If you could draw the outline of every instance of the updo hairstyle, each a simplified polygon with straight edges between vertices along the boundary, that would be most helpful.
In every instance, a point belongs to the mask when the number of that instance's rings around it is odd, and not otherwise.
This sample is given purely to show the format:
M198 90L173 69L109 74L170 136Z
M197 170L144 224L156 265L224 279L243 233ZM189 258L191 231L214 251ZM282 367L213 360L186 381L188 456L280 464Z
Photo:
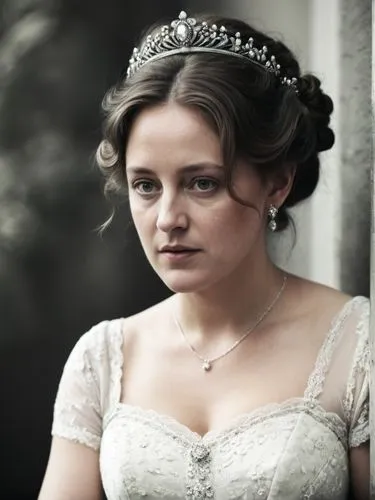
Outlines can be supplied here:
M230 196L247 206L246 200L238 199L231 186L231 181L234 165L238 159L244 159L254 166L263 180L287 168L295 168L295 176L291 191L277 214L277 231L285 229L290 221L287 209L308 198L314 191L318 182L320 168L319 153L331 148L334 143L334 135L329 126L333 106L331 98L322 91L320 80L311 74L301 75L300 67L295 57L285 44L270 37L241 21L213 16L196 16L196 20L227 27L227 32L240 32L244 39L253 38L258 46L267 46L269 54L273 54L280 65L283 76L297 78L298 93L281 83L279 78L259 66L248 61L226 55L204 53L181 55L173 55L147 63L129 78L123 77L106 95L103 101L105 117L102 140L96 152L96 160L105 177L105 193L118 192L125 193L127 189L125 155L128 137L133 122L140 112L146 108L172 101L181 105L199 110L220 139L226 170L227 188ZM142 44L151 30L144 36Z

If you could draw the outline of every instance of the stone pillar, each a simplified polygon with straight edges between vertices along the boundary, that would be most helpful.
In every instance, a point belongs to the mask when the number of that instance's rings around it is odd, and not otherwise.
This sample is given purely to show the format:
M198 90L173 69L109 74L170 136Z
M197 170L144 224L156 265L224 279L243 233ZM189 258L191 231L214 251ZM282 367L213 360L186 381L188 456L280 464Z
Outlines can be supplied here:
M374 153L375 143L375 127L373 121L372 138L373 136L372 149L371 181L372 187L371 196L372 200L371 207L371 244L370 281L370 292L371 302L370 306L371 310L370 319L370 352L375 353L375 157ZM370 384L370 401L372 401L370 409L370 436L375 436L375 364L373 361L371 365ZM375 10L373 5L372 12L372 106L373 120L375 117L375 31ZM375 498L375 447L373 441L370 445L370 498Z
M340 63L339 67L340 81L340 108L341 114L338 132L341 137L340 179L341 187L341 207L340 270L340 283L343 289L352 294L369 294L370 273L369 269L370 247L370 212L371 132L371 4L369 0L340 0Z
M325 86L336 104L333 119L333 127L336 134L336 143L333 150L322 155L322 181L312 201L312 234L311 273L313 278L351 294L369 294L370 211L371 110L371 8L369 0L333 0L329 3L322 0L311 0L310 53L311 68L324 78Z

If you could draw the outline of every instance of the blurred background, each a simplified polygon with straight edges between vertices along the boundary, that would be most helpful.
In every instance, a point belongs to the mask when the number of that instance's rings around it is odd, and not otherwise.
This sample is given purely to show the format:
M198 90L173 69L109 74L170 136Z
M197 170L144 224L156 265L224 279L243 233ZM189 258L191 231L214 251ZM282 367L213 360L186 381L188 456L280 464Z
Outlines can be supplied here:
M293 272L354 294L369 294L371 116L371 20L369 0L236 0L167 1L139 0L132 2L120 0L0 0L0 394L1 408L0 443L1 465L0 498L7 500L36 500L48 458L54 398L64 362L77 339L94 324L102 320L129 315L162 299L169 293L146 262L129 219L126 203L121 205L112 227L100 238L95 230L109 215L110 207L102 195L103 182L93 162L93 155L100 138L101 117L100 104L105 90L114 83L126 65L134 42L141 29L160 18L176 18L181 9L190 12L210 11L241 18L274 35L280 36L297 53L304 71L314 71L336 103L333 124L337 137L335 149L322 155L322 174L320 186L313 198L293 211L298 235L294 246L292 232L270 240L270 250L281 265Z

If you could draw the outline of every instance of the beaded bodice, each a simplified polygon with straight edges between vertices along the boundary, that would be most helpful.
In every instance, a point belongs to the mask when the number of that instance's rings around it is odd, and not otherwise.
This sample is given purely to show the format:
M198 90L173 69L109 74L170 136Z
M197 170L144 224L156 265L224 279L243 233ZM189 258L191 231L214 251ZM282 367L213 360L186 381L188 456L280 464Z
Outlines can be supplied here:
M103 483L108 500L162 499L215 499L219 500L240 499L292 499L310 498L324 500L345 499L349 490L348 449L369 440L368 417L369 352L368 333L368 300L358 296L349 302L335 319L321 349L314 369L309 378L304 394L279 404L272 403L236 418L224 429L210 432L201 436L169 416L119 402L123 366L122 349L123 335L122 320L116 320L99 324L82 337L73 350L65 367L56 402L53 433L100 450L100 465Z

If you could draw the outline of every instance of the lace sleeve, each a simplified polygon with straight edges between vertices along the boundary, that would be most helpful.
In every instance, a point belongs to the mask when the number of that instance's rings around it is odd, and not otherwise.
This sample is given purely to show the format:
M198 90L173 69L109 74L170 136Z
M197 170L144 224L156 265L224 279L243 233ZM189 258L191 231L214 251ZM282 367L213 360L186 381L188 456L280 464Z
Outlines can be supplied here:
M349 422L349 447L356 447L368 441L370 437L369 430L369 391L370 369L369 325L369 304L367 303L362 312L357 327L357 344L354 355L353 363L348 383L345 405Z
M59 385L55 402L52 430L52 435L62 437L83 444L96 450L100 447L102 420L100 406L99 381L92 367L89 345L92 340L93 329L80 338L71 352L65 365Z

